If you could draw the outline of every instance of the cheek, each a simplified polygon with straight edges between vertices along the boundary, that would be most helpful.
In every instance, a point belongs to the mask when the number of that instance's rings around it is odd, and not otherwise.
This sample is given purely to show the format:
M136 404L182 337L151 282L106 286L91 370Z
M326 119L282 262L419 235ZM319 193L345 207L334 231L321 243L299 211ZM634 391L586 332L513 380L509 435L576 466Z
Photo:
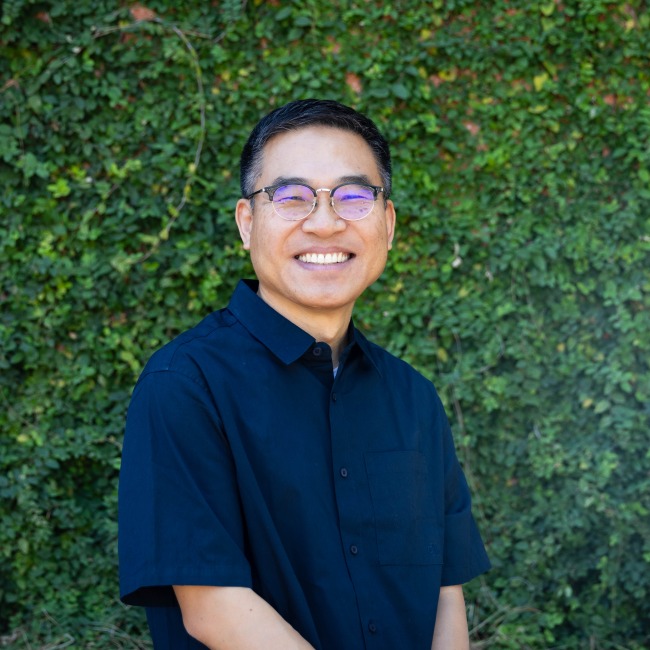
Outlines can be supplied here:
M387 229L386 224L382 224L382 225L378 227L374 234L375 249L382 251L386 251L390 250L392 246L392 242L390 234Z
M257 225L252 229L249 248L252 262L256 260L268 265L275 260L279 260L283 254L283 245L285 237L274 229L268 227L263 223Z
M265 248L268 248L272 241L270 235L267 231L263 222L259 221L254 223L251 229L250 240L250 248L258 255L263 252Z

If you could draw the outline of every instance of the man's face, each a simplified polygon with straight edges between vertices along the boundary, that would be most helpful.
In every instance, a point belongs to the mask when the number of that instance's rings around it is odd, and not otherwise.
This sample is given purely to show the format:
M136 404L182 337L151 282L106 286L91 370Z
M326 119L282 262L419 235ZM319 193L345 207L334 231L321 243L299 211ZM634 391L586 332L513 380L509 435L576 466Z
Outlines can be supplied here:
M329 192L319 192L317 208L303 221L287 221L278 216L265 192L256 196L253 211L248 200L241 199L237 206L237 222L245 249L249 249L253 266L260 283L259 294L274 309L298 324L308 321L311 315L327 312L349 318L356 299L383 271L394 233L395 213L391 200L385 207L381 192L369 215L358 221L343 221L334 211L329 202ZM316 126L292 131L273 137L263 149L262 172L254 189L273 185L280 179L292 179L317 188L333 188L346 181L348 177L366 177L371 185L382 185L379 170L369 146L360 136L340 129ZM338 261L324 264L316 262L312 254L333 254Z

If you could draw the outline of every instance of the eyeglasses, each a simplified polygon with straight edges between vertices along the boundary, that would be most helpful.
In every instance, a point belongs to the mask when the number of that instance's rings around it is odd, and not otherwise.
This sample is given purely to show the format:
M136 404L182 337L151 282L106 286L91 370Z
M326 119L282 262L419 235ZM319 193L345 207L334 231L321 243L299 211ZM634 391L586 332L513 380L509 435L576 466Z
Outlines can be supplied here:
M364 218L372 211L379 192L385 192L383 187L357 183L344 183L332 189L326 188L315 189L310 186L302 184L282 184L262 188L245 197L249 199L260 193L266 192L273 205L274 211L282 218L289 221L297 221L307 218L317 206L318 192L330 192L330 204L338 216L347 221L356 221Z

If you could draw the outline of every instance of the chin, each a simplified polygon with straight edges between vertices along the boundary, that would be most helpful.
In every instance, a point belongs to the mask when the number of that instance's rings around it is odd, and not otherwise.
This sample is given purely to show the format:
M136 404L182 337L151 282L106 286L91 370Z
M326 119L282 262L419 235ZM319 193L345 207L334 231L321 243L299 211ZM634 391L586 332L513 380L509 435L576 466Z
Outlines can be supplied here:
M351 294L343 296L339 293L334 295L305 296L300 302L307 307L314 309L329 310L343 309L353 305L360 294Z

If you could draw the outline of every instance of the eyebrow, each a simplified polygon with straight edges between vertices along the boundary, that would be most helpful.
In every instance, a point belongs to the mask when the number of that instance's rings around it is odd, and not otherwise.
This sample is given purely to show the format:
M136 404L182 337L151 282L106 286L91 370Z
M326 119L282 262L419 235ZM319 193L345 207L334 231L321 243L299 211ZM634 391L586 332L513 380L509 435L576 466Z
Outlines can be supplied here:
M373 185L368 176L362 174L360 175L349 175L338 178L334 184L333 187L343 184L350 183L356 183L368 185ZM281 185L295 184L310 185L309 181L303 177L291 177L281 176L276 178L266 187L273 187Z

